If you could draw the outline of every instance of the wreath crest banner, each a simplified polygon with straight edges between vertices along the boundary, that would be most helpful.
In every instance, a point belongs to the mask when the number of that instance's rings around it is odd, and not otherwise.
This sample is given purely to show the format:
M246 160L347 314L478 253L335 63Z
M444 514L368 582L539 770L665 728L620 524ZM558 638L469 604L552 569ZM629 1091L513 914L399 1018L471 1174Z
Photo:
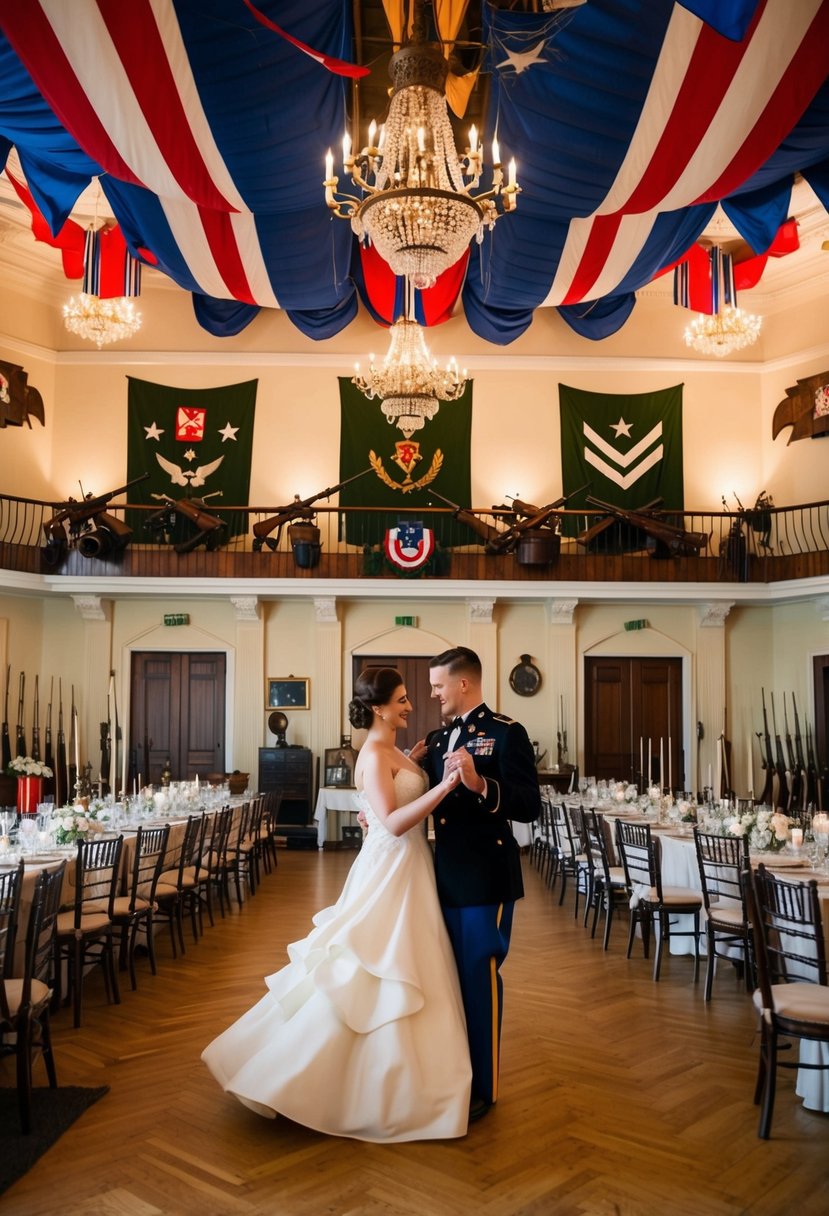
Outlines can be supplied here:
M433 489L460 506L471 506L470 454L472 411L472 381L458 401L441 404L438 412L414 438L404 439L387 421L378 402L366 398L347 377L339 378L341 414L340 449L340 481L371 466L374 474L344 486L339 495L339 506L385 508L389 510L368 512L350 511L342 517L341 534L349 544L383 545L388 531L399 524L401 511L409 512L434 531L436 545L445 546L457 542L458 526L449 515L420 514L424 508L444 506L429 490Z

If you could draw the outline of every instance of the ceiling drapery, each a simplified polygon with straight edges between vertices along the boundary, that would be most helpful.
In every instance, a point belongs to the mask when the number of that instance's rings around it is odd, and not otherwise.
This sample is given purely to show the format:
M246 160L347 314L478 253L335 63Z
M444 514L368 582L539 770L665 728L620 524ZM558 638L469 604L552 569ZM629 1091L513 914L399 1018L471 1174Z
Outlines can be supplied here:
M730 38L673 0L592 0L575 8L534 15L484 6L485 69L491 73L486 138L497 132L502 149L517 159L523 192L516 212L472 251L461 302L472 329L491 342L510 342L529 326L536 307L555 307L577 332L599 339L618 329L634 307L636 290L693 246L719 202L757 255L768 250L785 215L794 174L801 171L825 206L829 200L829 100L824 49L829 43L829 0L747 0L715 6ZM30 191L55 234L92 178L102 174L102 188L133 254L149 251L161 270L193 295L197 317L213 334L237 333L262 308L283 308L302 331L320 339L342 330L357 313L356 247L348 226L330 219L321 188L325 151L339 147L346 122L349 83L260 24L241 0L134 0L124 6L87 0L0 0L0 164L14 144ZM321 55L352 59L351 0L258 0L257 9Z

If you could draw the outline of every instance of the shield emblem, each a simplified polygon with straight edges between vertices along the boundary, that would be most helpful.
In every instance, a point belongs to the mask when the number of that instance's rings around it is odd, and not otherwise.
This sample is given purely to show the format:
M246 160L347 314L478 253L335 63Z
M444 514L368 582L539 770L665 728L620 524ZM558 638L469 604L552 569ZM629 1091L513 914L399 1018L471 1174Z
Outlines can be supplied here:
M403 570L412 571L421 568L429 559L433 553L435 544L433 530L423 527L421 520L402 523L386 532L384 548L389 561Z
M178 407L176 414L176 427L175 436L176 440L189 443L202 441L204 437L206 418L206 409L195 407Z

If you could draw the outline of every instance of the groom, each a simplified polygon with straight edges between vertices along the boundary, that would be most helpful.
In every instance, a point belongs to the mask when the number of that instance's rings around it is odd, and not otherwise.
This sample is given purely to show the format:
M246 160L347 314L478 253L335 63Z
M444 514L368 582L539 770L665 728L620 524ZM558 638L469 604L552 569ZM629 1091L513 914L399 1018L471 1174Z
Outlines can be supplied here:
M533 750L524 726L491 710L483 703L481 662L473 650L457 646L435 657L430 664L431 696L440 701L442 717L450 723L432 734L421 762L433 787L453 768L460 772L461 784L447 795L434 814L436 885L456 959L466 1015L473 1074L470 1119L482 1117L497 1099L503 987L499 969L508 951L515 900L523 895L520 852L508 821L531 822L540 815L541 803Z

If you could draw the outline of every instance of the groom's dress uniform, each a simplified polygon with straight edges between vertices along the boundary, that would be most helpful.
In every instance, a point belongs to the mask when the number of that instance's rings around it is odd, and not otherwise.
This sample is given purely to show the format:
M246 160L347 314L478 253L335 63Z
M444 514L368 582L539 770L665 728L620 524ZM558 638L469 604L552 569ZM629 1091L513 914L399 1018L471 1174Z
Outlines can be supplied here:
M497 1100L499 1052L503 986L499 971L509 947L514 901L524 895L520 855L509 821L531 822L541 814L541 802L533 749L524 726L481 705L433 735L422 763L433 786L443 778L445 755L461 746L472 754L477 772L486 779L486 791L479 795L460 784L445 797L433 814L437 889L457 963L467 1021L473 1072L472 1097L490 1104Z

